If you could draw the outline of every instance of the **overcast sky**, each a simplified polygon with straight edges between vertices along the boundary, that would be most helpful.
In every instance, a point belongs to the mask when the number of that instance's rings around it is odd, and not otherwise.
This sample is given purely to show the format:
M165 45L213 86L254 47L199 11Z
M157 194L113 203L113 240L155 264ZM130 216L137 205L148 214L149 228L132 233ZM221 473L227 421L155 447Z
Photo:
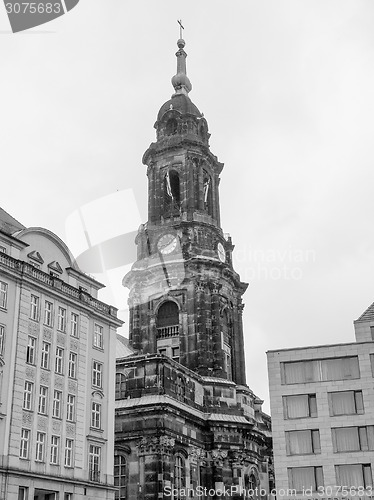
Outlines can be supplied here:
M168 1L81 0L70 13L50 23L24 33L11 34L5 9L0 8L1 108L0 128L1 174L1 206L26 226L44 226L66 240L65 227L70 214L84 205L101 200L103 218L115 221L119 234L130 229L132 218L146 221L147 193L146 167L142 165L142 154L156 137L153 127L159 108L173 94L170 79L176 71L176 41L179 34L176 18L184 20L188 74L194 88L189 96L207 118L211 135L211 150L225 166L221 178L221 214L223 231L231 234L235 246L235 268L250 285L244 297L246 305L244 315L248 384L265 401L264 410L269 410L265 350L287 347L354 341L352 322L374 301L374 234L372 221L374 210L374 94L374 4L371 0L201 1L180 2ZM133 191L139 214L105 211L105 201L127 189ZM99 276L111 281L104 299L125 310L124 299L119 293L122 270Z

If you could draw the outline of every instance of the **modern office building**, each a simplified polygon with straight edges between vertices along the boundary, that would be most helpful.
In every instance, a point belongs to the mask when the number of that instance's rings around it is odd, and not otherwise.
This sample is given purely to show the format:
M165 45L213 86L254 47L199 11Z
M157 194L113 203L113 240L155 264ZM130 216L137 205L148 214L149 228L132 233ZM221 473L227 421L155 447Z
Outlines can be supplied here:
M79 270L65 244L54 234L43 228L26 228L0 208L0 500L63 500L114 499L113 472L114 439L114 397L116 330L122 323L117 317L117 309L97 300L97 293L102 285Z
M160 107L155 126L156 138L144 154L143 162L147 167L149 190L148 222L140 227L136 240L137 260L122 282L129 290L129 334L130 346L134 353L117 358L116 398L115 481L119 488L117 500L151 500L163 498L244 498L244 490L262 489L266 497L269 485L269 465L271 458L270 419L261 410L262 402L246 384L242 313L243 307L242 296L247 288L233 268L232 257L234 246L229 236L224 234L220 222L219 182L223 164L210 152L208 122L188 96L192 87L186 72L185 42L179 39L177 54L177 73L172 79L175 94Z
M268 352L268 364L276 488L285 491L284 497L299 496L307 490L308 496L315 496L318 491L321 497L335 497L348 496L353 497L365 491L371 496L373 487L374 455L374 303L354 322L356 342L344 344L303 347Z

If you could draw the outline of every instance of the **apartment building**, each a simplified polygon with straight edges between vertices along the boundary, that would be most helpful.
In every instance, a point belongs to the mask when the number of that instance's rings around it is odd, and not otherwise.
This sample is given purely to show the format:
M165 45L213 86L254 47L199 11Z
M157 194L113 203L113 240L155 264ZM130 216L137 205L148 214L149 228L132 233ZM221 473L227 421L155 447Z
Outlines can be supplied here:
M374 470L374 303L354 322L356 342L343 344L303 347L291 349L274 350L267 352L270 392L275 473L275 483L280 496L284 497L301 496L338 497L372 495Z
M97 294L102 285L79 270L65 244L53 232L40 228L26 228L0 208L0 500L62 500L113 499L114 417L115 363L116 330L122 323L117 317L117 309L97 300Z

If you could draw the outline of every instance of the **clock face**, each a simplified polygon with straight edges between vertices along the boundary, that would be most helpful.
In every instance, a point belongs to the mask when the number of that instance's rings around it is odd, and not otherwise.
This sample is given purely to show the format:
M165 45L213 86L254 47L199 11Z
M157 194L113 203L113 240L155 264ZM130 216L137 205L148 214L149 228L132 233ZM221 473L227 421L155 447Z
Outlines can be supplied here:
M161 236L157 243L157 247L160 252L164 255L170 254L170 253L174 251L177 245L177 238L175 235L171 234L166 234L162 236Z
M226 260L226 253L224 248L222 244L223 243L218 243L217 248L218 258L219 256L220 261L224 263Z

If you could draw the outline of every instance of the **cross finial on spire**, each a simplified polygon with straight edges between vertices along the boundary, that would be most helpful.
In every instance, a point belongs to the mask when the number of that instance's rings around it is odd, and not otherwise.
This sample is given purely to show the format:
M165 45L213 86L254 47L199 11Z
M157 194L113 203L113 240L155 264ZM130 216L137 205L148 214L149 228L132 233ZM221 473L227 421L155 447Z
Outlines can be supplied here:
M178 23L180 27L180 39L182 39L182 30L184 30L184 26L182 24L182 20L177 20Z

